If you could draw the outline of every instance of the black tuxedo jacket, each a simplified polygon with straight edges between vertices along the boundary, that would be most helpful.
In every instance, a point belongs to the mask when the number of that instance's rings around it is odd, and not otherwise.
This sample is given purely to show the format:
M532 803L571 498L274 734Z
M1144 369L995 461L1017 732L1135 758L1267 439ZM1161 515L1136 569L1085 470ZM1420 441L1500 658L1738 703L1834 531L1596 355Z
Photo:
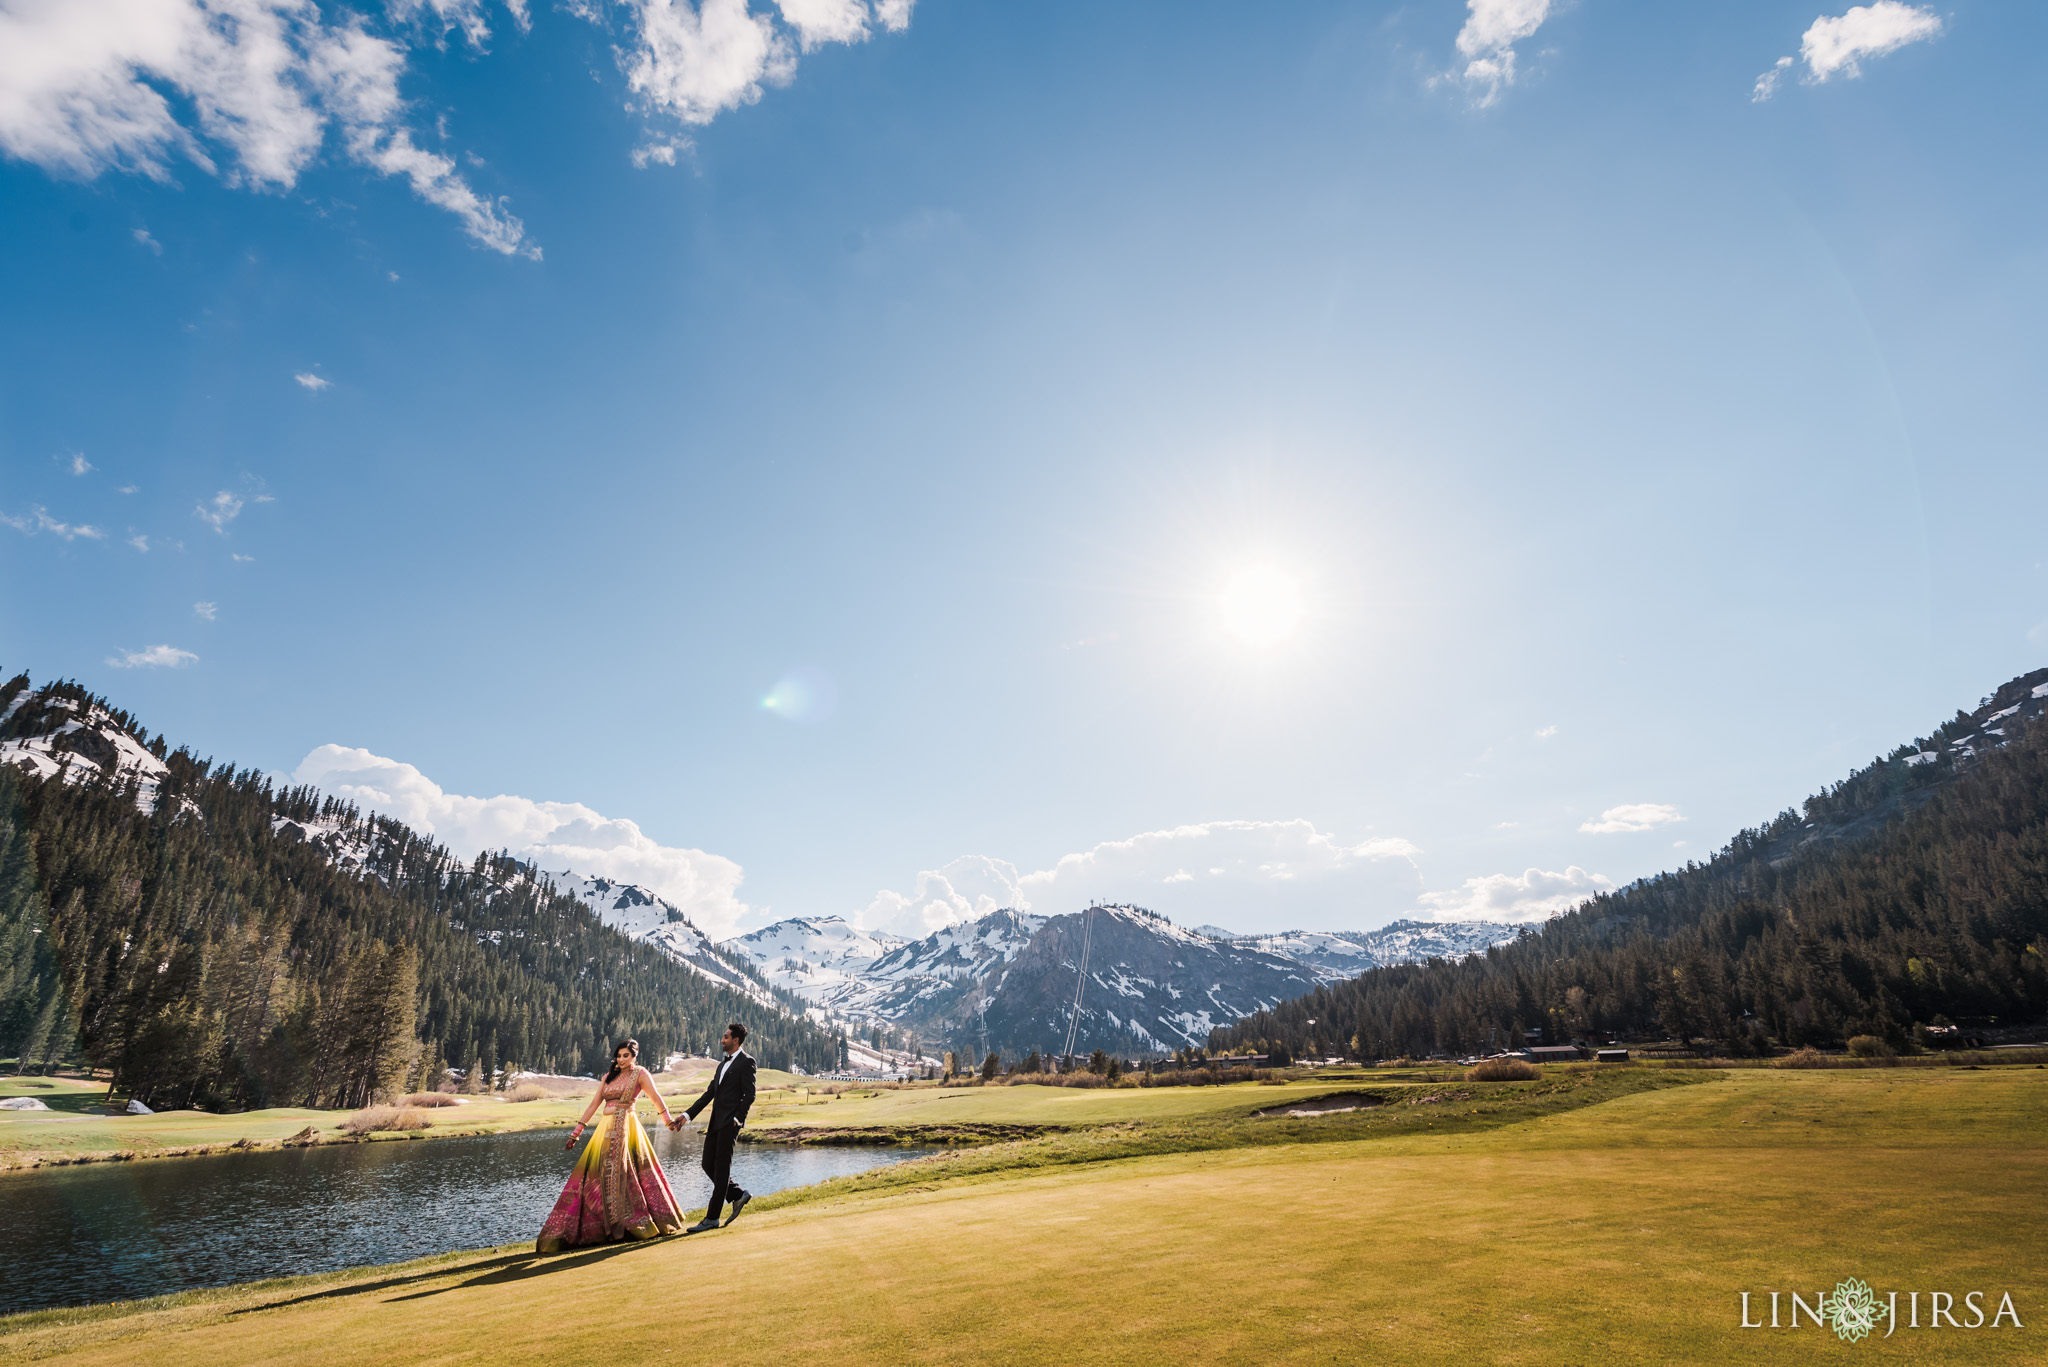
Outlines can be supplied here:
M713 1081L699 1098L687 1108L687 1114L694 1119L707 1104L712 1107L710 1125L714 1127L729 1121L736 1127L743 1126L756 1094L756 1064L754 1059L743 1050L737 1050L728 1063L721 1062L722 1076L715 1071Z

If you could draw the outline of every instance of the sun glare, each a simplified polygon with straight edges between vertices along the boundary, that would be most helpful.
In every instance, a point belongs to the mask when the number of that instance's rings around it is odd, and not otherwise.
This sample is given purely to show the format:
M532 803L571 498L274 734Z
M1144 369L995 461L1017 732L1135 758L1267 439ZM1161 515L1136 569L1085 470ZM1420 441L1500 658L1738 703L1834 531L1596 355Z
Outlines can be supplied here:
M1218 599L1225 628L1245 644L1258 649L1272 648L1292 636L1306 613L1299 581L1273 566L1262 564L1240 568L1229 576Z

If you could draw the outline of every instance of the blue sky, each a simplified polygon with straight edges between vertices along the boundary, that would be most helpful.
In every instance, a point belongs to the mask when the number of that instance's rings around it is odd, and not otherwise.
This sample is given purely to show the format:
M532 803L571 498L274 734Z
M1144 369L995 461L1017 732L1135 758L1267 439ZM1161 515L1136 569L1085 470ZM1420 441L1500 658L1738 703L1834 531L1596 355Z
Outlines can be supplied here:
M715 929L830 913L905 932L1010 900L1057 913L1102 896L1240 930L1371 927L1403 914L1526 917L1699 855L2048 659L2042 141L2048 15L2031 6L1467 4L1057 7L817 0L743 14L739 0L365 6L134 0L100 9L0 0L0 665L84 681L198 752L321 783L408 816L464 850L487 844L654 884ZM223 84L221 56L255 52L272 27L270 83Z

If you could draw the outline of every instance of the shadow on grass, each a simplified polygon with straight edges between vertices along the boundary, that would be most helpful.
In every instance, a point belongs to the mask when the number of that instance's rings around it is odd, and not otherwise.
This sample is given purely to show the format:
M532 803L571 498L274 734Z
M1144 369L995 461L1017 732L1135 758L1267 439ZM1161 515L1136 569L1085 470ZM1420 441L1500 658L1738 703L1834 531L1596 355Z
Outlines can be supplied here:
M324 1301L379 1294L471 1273L479 1273L451 1283L388 1298L394 1302L425 1298L455 1290L503 1284L591 1265L636 1249L658 1244L660 1239L617 1243L563 1254L541 1255L528 1251L498 1255L458 1269L432 1268L409 1274L324 1289L302 1295L245 1306L230 1313L235 1317Z
M390 1298L392 1302L421 1299L463 1289L499 1285L593 1265L638 1250L654 1247L662 1243L663 1238L627 1241L572 1253L547 1255L527 1254L492 1261L497 1265L482 1275L446 1285Z

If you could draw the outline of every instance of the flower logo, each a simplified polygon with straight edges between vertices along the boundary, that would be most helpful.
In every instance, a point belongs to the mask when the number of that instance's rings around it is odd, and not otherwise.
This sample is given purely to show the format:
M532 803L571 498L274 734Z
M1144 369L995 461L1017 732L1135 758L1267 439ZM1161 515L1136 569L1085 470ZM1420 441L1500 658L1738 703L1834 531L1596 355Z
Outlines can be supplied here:
M1880 1302L1871 1287L1860 1278L1852 1278L1838 1283L1832 1295L1822 1297L1820 1310L1841 1341L1856 1342L1862 1340L1890 1312Z

